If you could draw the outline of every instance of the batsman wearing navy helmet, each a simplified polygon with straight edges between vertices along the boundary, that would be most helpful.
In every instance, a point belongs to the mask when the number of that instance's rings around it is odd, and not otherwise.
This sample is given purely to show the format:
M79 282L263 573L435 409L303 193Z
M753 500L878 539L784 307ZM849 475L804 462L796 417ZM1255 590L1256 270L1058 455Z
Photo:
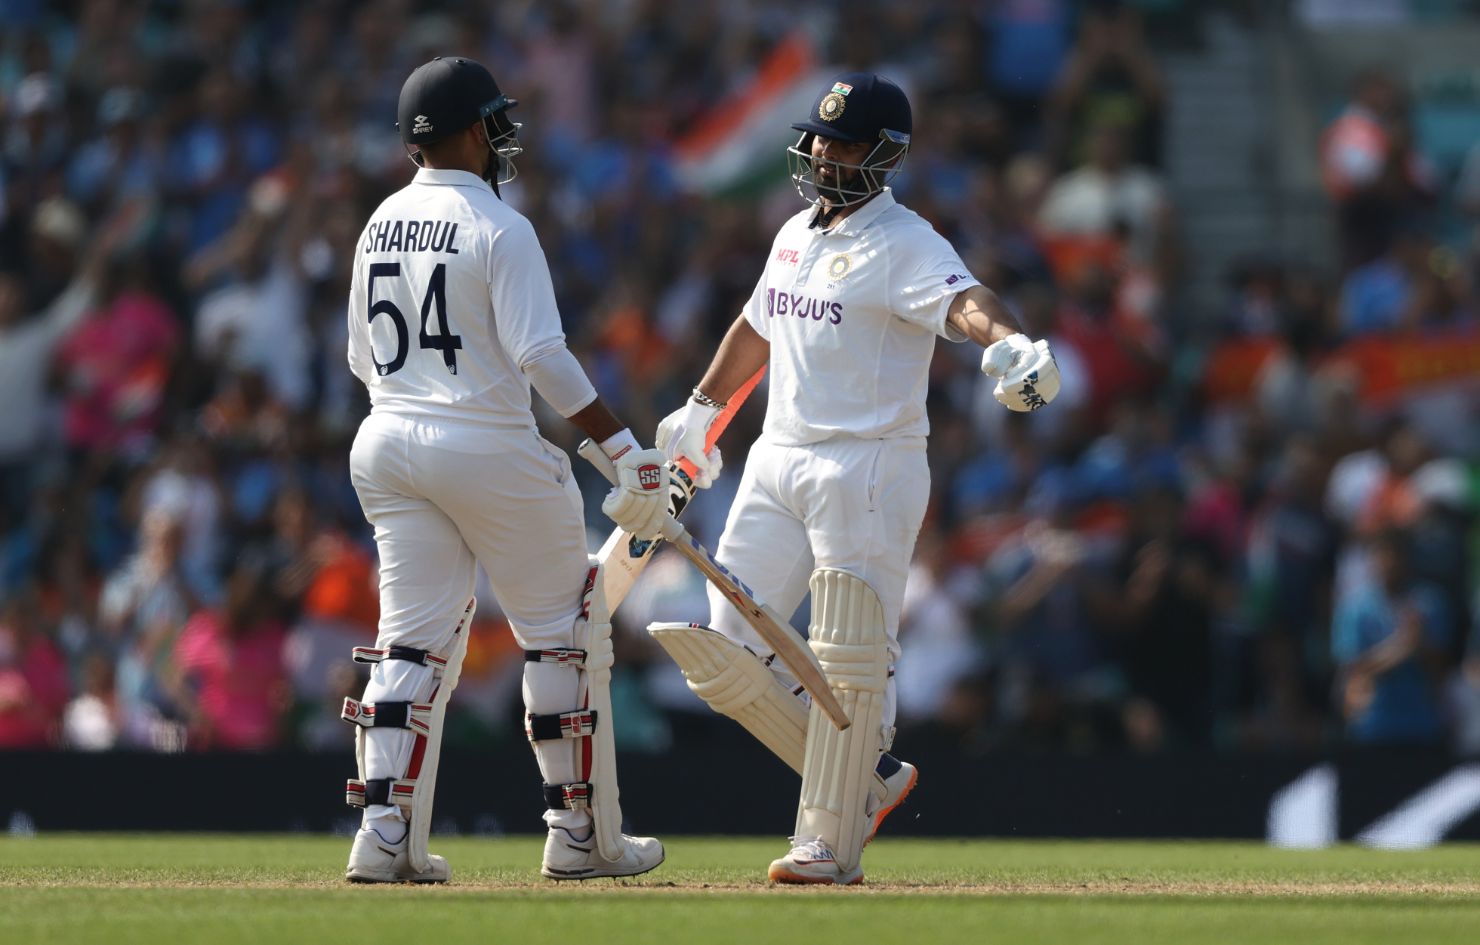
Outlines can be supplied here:
M917 781L915 768L890 756L895 708L892 667L900 652L897 634L907 570L931 487L925 449L927 373L936 337L983 346L982 371L996 380L995 395L1010 410L1031 412L1053 400L1060 377L1046 342L1027 339L996 295L973 278L955 250L925 220L896 201L888 184L901 171L913 140L911 107L901 87L876 73L848 73L826 84L804 118L791 127L801 135L788 151L794 185L809 206L781 226L755 289L687 403L660 423L656 442L669 458L685 457L699 469L699 484L710 484L721 470L721 456L704 452L704 433L734 391L762 365L769 365L770 395L762 436L753 446L716 555L778 611L790 615L811 593L810 645L853 724L841 732L803 694L760 638L711 587L709 627L655 623L649 630L680 664L691 687L717 710L738 720L802 776L802 788L790 852L771 863L768 876L777 883L853 884L863 880L862 848Z
M444 715L458 678L474 612L475 568L481 564L524 655L525 728L541 769L548 836L541 872L554 880L642 874L662 862L658 840L622 835L608 686L613 652L599 564L588 557L581 501L567 457L540 436L531 409L531 389L603 447L619 473L602 508L643 537L656 536L668 509L668 480L661 451L644 449L604 405L565 342L546 261L530 222L500 199L498 187L513 177L519 127L507 114L514 105L482 65L464 58L437 58L415 70L402 87L398 111L400 135L417 170L410 184L382 202L363 231L356 251L348 309L349 367L368 388L371 406L350 452L351 477L378 549L381 614L376 646L356 648L352 657L373 667L362 699L346 699L342 715L354 727L359 774L348 783L347 800L365 811L345 873L356 882L446 882L448 863L427 850Z

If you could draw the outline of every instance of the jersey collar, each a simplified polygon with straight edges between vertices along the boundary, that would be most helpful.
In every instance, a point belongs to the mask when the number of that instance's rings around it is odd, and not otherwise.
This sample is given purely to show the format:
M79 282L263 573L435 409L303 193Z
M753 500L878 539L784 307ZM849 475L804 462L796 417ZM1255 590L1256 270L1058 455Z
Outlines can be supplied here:
M464 170L450 169L419 168L413 179L413 183L450 186L476 187L491 191L492 189L486 181L480 177Z
M876 196L832 227L822 231L850 237L856 237L882 214L896 204L891 188L886 187Z

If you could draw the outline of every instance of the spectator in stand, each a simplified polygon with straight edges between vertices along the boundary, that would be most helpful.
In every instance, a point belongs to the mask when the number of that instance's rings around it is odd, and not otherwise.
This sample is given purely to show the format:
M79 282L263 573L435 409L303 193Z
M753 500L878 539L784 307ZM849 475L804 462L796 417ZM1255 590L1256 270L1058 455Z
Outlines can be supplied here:
M987 41L986 72L989 85L1006 109L1010 126L1021 144L1031 147L1041 144L1043 129L1042 103L1057 81L1073 43L1074 4L1069 0L1009 0L992 4L986 15Z
M1119 739L1116 711L1123 692L1097 614L1106 586L1104 552L1074 527L1086 498L1071 472L1057 467L1040 473L1025 504L1033 518L986 562L987 604L999 620L999 636L990 656L999 669L1003 715L1024 734L1035 740L1089 742Z
M1086 253L1095 245L1104 246L1111 264L1123 262L1164 275L1169 274L1174 220L1161 177L1146 166L1133 162L1126 125L1118 119L1104 119L1090 129L1086 159L1051 185L1038 216L1039 233L1049 245L1050 258L1055 257L1054 243L1086 244L1080 251Z
M188 260L183 278L194 291L214 289L199 302L194 331L197 354L220 373L248 371L262 375L274 400L290 409L301 409L308 400L310 343L306 332L307 290L301 266L307 204L292 205L295 189L291 181L273 174L257 180L250 189L248 207L224 235Z
M155 122L146 122L144 95L138 90L126 87L110 89L102 96L97 108L97 124L102 133L82 146L70 162L67 176L68 194L83 207L96 212L119 200L151 198L159 186L160 159L155 138Z
M189 744L192 749L261 750L277 747L282 741L281 723L290 702L284 659L284 627L272 612L273 600L267 574L254 564L238 565L229 578L224 602L219 609L201 610L189 619L173 648L174 696L189 726Z
M1337 210L1337 234L1343 266L1361 266L1387 253L1398 233L1418 222L1435 194L1435 170L1415 147L1404 93L1390 75L1376 68L1362 72L1355 78L1352 99L1322 135L1319 156L1322 184Z
M948 588L951 564L944 535L935 526L927 526L920 535L914 560L909 569L902 605L900 632L908 635L911 650L896 665L899 700L898 712L902 725L945 717L958 687L968 684L984 663L983 646L974 636L968 614Z
M67 704L62 720L61 741L67 748L85 751L106 751L118 746L122 727L122 717L115 693L113 666L103 651L93 651L84 660L79 694Z
M1128 158L1134 163L1154 168L1161 166L1162 115L1165 109L1165 88L1154 58L1145 43L1139 11L1123 0L1091 0L1082 16L1077 37L1047 102L1052 129L1050 153L1062 167L1082 163L1091 151L1095 130L1111 123L1126 129Z
M1320 734L1319 715L1330 692L1330 660L1328 638L1332 587L1339 534L1322 507L1322 491L1328 470L1325 458L1311 439L1296 437L1287 442L1274 473L1266 503L1252 517L1243 568L1247 577L1242 604L1256 651L1245 654L1255 674L1243 697L1249 700L1249 729L1242 734L1256 743L1266 744L1302 740L1307 744L1316 744Z
M137 552L107 579L100 598L98 651L115 656L117 668L110 683L116 695L120 741L135 747L152 748L171 741L163 732L178 720L178 711L171 694L170 653L187 617L197 608L197 599L180 563L184 529L174 511L158 508L147 512L139 528L140 544Z
M12 597L0 614L0 748L42 748L57 744L61 716L71 694L65 656L44 631L44 618L34 591L27 591Z
M1378 258L1350 270L1342 284L1339 314L1342 333L1348 338L1367 334L1409 332L1457 327L1475 319L1476 311L1470 291L1469 278L1453 251L1441 246L1421 230L1409 229L1394 236L1390 248Z
M1432 587L1414 583L1408 575L1409 534L1389 528L1368 539L1375 580L1338 596L1332 628L1332 653L1338 673L1340 708L1351 740L1363 743L1438 743L1443 740L1442 687L1451 662L1450 616L1444 612L1444 601Z
M98 293L99 302L65 339L57 353L56 368L64 398L63 428L66 445L76 455L100 451L140 459L152 448L162 416L164 389L179 338L179 328L173 313L149 285L145 268L138 259L112 258L106 267Z
M1138 749L1153 750L1168 744L1183 746L1209 745L1213 731L1213 622L1221 604L1218 584L1219 562L1216 550L1186 533L1182 519L1184 502L1175 484L1152 482L1140 487L1130 507L1130 525L1115 566L1116 590L1108 594L1108 615L1117 630L1117 644L1129 693L1123 716L1128 742Z

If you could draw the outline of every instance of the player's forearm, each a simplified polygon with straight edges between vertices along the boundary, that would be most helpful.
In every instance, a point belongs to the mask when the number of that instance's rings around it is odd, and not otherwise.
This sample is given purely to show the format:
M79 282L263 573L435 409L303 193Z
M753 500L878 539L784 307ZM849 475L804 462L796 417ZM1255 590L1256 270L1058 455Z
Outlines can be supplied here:
M602 443L626 428L599 397L567 418L590 438L598 443Z
M947 314L947 323L968 338L981 346L986 347L1013 334L1022 333L1016 319L997 295L989 289L980 285L970 287L957 295L952 302Z
M732 395L763 366L769 361L770 342L762 338L742 315L734 322L721 343L713 361L697 386L707 396L720 403L728 402Z

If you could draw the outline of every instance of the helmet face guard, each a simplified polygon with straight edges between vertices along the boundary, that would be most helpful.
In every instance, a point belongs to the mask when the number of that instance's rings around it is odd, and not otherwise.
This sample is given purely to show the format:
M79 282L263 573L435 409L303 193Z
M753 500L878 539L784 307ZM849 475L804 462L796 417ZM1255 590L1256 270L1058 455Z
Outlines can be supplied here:
M493 167L483 176L493 187L509 183L519 175L512 159L524 153L524 149L517 136L523 124L510 121L506 113L509 108L518 103L514 100L502 95L486 103L480 109L479 123L483 129L487 144L494 156ZM419 150L412 150L412 145L406 145L409 159L418 167L424 167L424 158Z
M884 129L879 131L879 140L859 164L830 160L826 162L841 171L850 170L856 172L846 182L839 173L836 185L820 185L817 181L811 148L816 135L812 132L803 132L798 142L787 149L789 167L794 187L800 196L814 207L826 204L835 207L845 207L860 204L883 190L901 170L909 149L910 135Z

